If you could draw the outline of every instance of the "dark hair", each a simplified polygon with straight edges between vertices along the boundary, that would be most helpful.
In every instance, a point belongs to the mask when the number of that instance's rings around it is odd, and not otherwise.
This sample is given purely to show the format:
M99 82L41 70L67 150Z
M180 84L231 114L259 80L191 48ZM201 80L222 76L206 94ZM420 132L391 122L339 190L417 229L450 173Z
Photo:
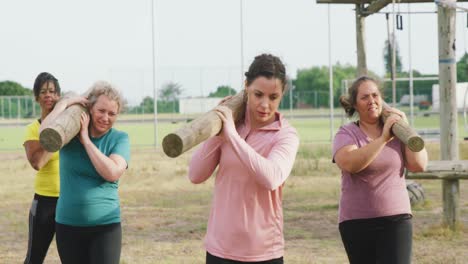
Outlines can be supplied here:
M286 78L286 72L285 67L281 60L277 57L273 55L269 54L262 54L255 57L254 60L249 67L249 71L245 72L246 80L246 85L248 86L257 78L262 76L269 79L276 78L280 80L282 84L282 91L284 92L287 83Z
M33 92L35 96L36 100L39 97L40 91L42 87L45 83L51 82L54 84L55 88L55 92L56 94L60 94L60 86L58 80L51 74L47 72L41 72L36 78L34 83Z
M367 82L367 81L372 82L377 86L379 90L381 95L382 95L382 93L379 84L377 80L371 77L367 76L361 76L354 81L351 86L348 90L348 94L340 96L339 100L346 113L348 117L351 117L355 114L356 110L354 106L356 105L358 90L362 83Z

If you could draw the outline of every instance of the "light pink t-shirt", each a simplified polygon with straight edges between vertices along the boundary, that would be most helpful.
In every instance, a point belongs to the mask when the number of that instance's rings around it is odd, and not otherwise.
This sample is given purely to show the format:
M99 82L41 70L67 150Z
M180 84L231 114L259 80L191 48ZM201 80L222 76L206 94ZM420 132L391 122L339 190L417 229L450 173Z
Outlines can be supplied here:
M341 195L339 209L339 222L355 219L363 219L402 214L411 214L411 208L404 175L404 161L402 151L402 144L400 140L395 137L389 141L375 159L370 163L368 167L358 173L354 174L342 170L342 176ZM369 144L369 139L355 123L350 123L340 128L335 137L333 145L333 159L338 150L347 145L355 145L359 148Z
M299 144L297 133L278 112L277 121L267 126L255 130L251 129L248 114L245 122L225 139L217 136L208 140L193 153L189 169L189 177L192 182L197 183L203 182L211 176L216 167L219 167L216 175L213 199L205 239L205 248L210 254L223 258L246 262L263 261L278 258L284 255L283 221L282 202L282 190L284 182L291 172Z

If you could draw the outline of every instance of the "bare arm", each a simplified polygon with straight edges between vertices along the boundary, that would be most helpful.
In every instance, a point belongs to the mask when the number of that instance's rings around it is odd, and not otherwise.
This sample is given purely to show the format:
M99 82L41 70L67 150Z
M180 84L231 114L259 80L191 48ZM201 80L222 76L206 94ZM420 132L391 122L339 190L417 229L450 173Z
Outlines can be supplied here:
M345 146L338 150L335 155L334 159L339 168L352 174L357 173L368 167L370 163L375 160L375 159L382 150L388 141L389 142L393 137L391 134L390 130L393 124L398 121L402 117L394 115L386 119L382 133L382 135L368 144L360 148L355 145L351 145Z
M39 142L38 140L29 140L24 143L27 158L30 164L35 170L39 170L44 166L45 166L51 157L53 153L49 152L42 148L42 146Z
M79 139L86 151L92 163L99 175L107 181L112 182L119 180L125 171L127 167L127 163L125 159L121 156L116 154L111 154L109 157L104 154L94 145L89 137L88 128L90 119L88 113L82 113L81 118L81 127L79 135Z
M414 172L423 172L426 168L428 161L428 156L427 152L425 148L418 152L414 152L410 150L406 145L404 148L405 166L409 171Z
M382 150L387 142L381 136L375 140L363 147L359 148L355 145L351 145L345 146L338 150L335 155L334 159L339 168L352 174L357 173L365 169L378 155Z
M418 152L414 152L410 150L406 145L403 150L405 162L405 166L409 171L414 172L420 172L424 171L427 165L428 159L428 157L427 152L425 148ZM386 106L385 111L387 111L389 115L390 114L396 114L400 116L404 119L407 124L408 122L405 113L395 108L393 108Z

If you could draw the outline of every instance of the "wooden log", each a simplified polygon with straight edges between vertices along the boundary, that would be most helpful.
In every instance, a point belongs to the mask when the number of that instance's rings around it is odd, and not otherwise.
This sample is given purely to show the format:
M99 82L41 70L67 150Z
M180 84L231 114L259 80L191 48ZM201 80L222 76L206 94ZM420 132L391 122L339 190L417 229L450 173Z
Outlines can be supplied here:
M77 104L70 106L57 116L57 118L51 122L51 124L47 127L40 133L39 140L44 149L50 152L56 152L69 142L74 137L79 133L81 125L80 123L81 113L88 111L82 105ZM75 93L67 96L76 96Z
M414 152L418 152L422 150L423 149L425 144L423 139L422 138L405 120L401 119L392 126L392 131L394 135L398 138L406 145L407 145L410 150ZM389 115L382 115L384 122ZM384 108L389 106L385 105L384 104Z
M176 131L165 136L162 143L163 149L166 155L174 158L209 138L218 134L222 128L222 120L217 115L214 110L210 110L210 111L192 121ZM244 117L245 106L244 101L244 92L242 91L222 104L226 106L232 110L234 119L236 123Z

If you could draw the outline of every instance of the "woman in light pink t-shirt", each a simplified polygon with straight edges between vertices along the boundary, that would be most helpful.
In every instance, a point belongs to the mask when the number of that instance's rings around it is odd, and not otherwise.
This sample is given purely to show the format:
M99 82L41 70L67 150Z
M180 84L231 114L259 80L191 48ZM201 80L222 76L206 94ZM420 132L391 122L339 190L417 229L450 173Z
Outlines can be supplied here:
M278 57L267 54L263 54L256 57L246 74L246 108L244 120L235 126L230 108L219 106L214 110L223 121L223 129L219 135L208 140L193 154L189 169L189 179L196 184L206 181L218 166L215 181L215 187L205 240L206 264L237 263L250 263L279 264L283 263L284 247L282 202L282 191L284 183L292 169L298 147L299 141L296 130L277 112L286 84L285 67Z
M398 139L392 135L391 128L394 123L401 119L406 119L405 114L394 108L387 108L383 110L383 102L381 93L375 80L365 76L357 79L350 88L348 96L341 96L340 101L348 116L352 117L356 112L359 116L358 121L342 126L336 134L333 145L333 159L342 171L342 182L339 212L339 228L343 243L350 262L359 264L372 263L407 264L411 263L412 234L411 209L404 176L404 168L414 172L423 171L427 163L427 153L425 149L419 152L413 152ZM383 111L387 111L390 115L383 124L381 117Z

